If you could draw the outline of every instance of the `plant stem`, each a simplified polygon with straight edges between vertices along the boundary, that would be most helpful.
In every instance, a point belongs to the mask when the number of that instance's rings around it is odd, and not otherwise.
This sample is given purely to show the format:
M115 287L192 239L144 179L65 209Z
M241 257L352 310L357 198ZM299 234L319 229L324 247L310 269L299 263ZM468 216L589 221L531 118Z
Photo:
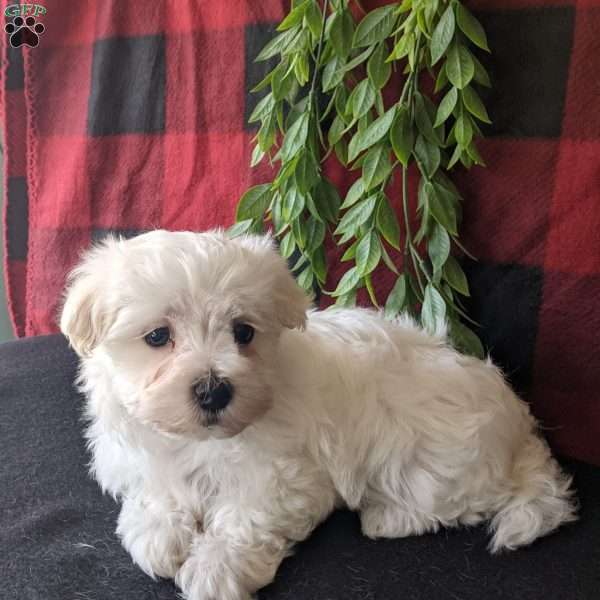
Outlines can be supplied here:
M407 167L403 166L402 173L402 201L406 235L404 251L404 268L408 271L408 261L409 255L421 294L424 297L424 287L421 275L421 266L417 260L418 253L413 243L409 214L408 171ZM411 71L408 76L404 86L398 103L402 105L408 97L408 102L409 118L412 123L413 117L413 97L416 86L417 72ZM418 36L416 42L418 48L420 36Z
M315 92L321 56L324 38L326 18L329 2L329 0L324 0L321 26L321 30L318 43L317 54L313 75L309 92L308 102L312 111L313 104L314 92ZM319 126L318 107L316 101L314 104L317 126Z

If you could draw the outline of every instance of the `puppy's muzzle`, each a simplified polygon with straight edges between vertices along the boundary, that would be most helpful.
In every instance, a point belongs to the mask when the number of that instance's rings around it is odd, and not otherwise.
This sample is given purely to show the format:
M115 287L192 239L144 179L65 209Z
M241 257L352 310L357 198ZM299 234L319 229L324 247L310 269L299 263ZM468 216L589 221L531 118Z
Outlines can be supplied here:
M192 390L195 398L200 406L204 411L213 412L224 410L230 402L233 396L233 385L226 379L210 376L194 384Z

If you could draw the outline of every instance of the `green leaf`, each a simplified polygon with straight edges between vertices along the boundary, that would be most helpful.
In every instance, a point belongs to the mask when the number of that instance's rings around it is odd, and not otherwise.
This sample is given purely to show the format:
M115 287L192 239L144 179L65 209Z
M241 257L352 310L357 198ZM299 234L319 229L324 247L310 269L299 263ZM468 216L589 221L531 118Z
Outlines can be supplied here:
M318 166L315 157L307 150L301 153L301 155L295 170L295 179L297 187L302 194L305 194L312 189L319 179Z
M385 305L384 314L387 319L391 319L397 316L401 312L405 305L407 298L406 276L402 273L397 279L388 297Z
M488 74L486 70L479 60L475 56L471 54L471 58L474 64L474 80L478 83L486 87L491 87L491 82Z
M460 159L463 149L460 145L457 144L447 166L447 169L451 169Z
M356 268L358 273L362 277L372 272L377 266L381 258L381 247L378 236L374 231L370 231L360 241L356 249Z
M280 246L280 253L284 258L288 259L293 253L296 247L295 242L293 235L290 230L284 237L281 241Z
M470 296L468 282L465 274L457 260L453 257L449 257L444 267L443 272L444 279L446 280L451 287L463 295Z
M351 103L353 116L355 119L359 119L369 111L375 102L376 92L371 83L368 79L364 79L355 87L350 96L348 101Z
M444 328L445 324L446 310L446 305L444 299L436 289L429 283L425 289L423 304L422 303L421 317L423 325L431 335Z
M269 71L265 77L249 91L252 93L255 93L265 88L269 85L275 69Z
M279 25L277 28L277 31L284 31L289 29L300 23L304 17L309 4L311 0L305 0L299 5L288 13L288 14Z
M318 221L323 222L323 219L320 214L316 204L315 203L312 195L309 191L305 195L305 203L311 215Z
M299 156L296 156L295 158L288 162L283 165L273 183L273 188L278 188L282 186L293 174L295 168L299 159Z
M304 52L308 50L308 46L310 42L310 33L305 29L301 29L300 33L291 40L281 51L282 57L292 55L299 52Z
M422 172L427 178L431 178L440 166L441 156L440 150L437 145L433 144L422 135L419 135L415 144L414 153L417 161Z
M474 75L474 64L471 55L463 45L456 43L451 46L448 53L446 63L446 71L449 81L454 85L460 89L466 87L472 79Z
M443 196L440 192L438 186L428 181L423 185L423 191L426 197L429 210L434 219L452 235L457 235L457 226L456 211L454 205Z
M302 253L301 254L299 258L295 264L291 269L291 270L294 274L296 272L304 266L308 261L306 254ZM295 232L294 235L296 236Z
M354 22L351 15L347 10L334 13L329 32L329 38L336 55L343 59L347 57L352 47L352 39L354 31Z
M390 139L395 155L405 168L408 164L414 143L414 131L407 107L402 107L398 110L398 114L391 128L390 135Z
M358 25L354 34L353 43L354 47L368 46L386 39L391 33L397 18L395 11L398 5L395 3L369 11Z
M356 288L360 280L360 277L355 266L344 274L340 280L334 292L330 293L333 297L350 294L349 293Z
M335 306L339 307L350 308L356 306L356 301L357 291L353 290L347 294L345 294L340 296L336 298Z
M329 129L328 134L328 141L330 146L333 146L342 138L346 128L346 125L340 116L336 115Z
M312 0L309 4L306 10L304 17L307 24L314 38L317 39L320 37L322 26L322 16L320 8L316 1Z
M292 72L287 70L287 62L282 62L273 72L273 76L271 80L271 86L274 99L278 101L288 96L294 84L294 76Z
M383 138L388 132L394 119L396 110L396 105L394 105L380 117L373 121L364 131L356 133L350 142L349 151L349 160L354 160L361 152L375 144Z
M384 245L382 243L381 247L382 251L382 258L385 264L388 268L388 269L394 273L394 274L399 275L399 272L388 253Z
M380 116L384 114L385 110L385 109L382 92L378 91L376 94L375 105L376 110L378 115Z
M344 64L343 70L344 74L354 69L368 58L371 54L373 52L374 46L370 46L365 50L350 61L345 65Z
M234 238L249 232L253 225L254 221L253 219L246 219L233 224L227 231L228 238Z
M327 265L324 245L321 245L314 251L310 257L310 260L313 271L318 281L321 285L324 284L327 276Z
M309 78L309 67L308 60L305 54L299 53L295 56L294 64L294 73L297 81L300 86L304 85L308 82ZM289 94L286 94L286 97L289 97Z
M465 152L462 152L460 156L460 160L463 165L468 169L470 169L473 164L473 162L465 148Z
M313 272L311 268L307 266L302 272L298 275L297 280L298 285L308 292L312 291L312 288L314 280Z
M334 93L335 99L335 111L337 112L337 116L347 124L350 123L351 117L351 113L348 112L346 108L348 97L348 91L345 85L337 88Z
M298 25L278 35L274 38L266 45L255 59L255 62L259 62L267 60L280 53L287 47L294 42L294 39L301 34L301 30Z
M360 240L355 240L355 242L350 245L346 250L343 255L341 259L340 258L341 262L345 262L354 258L356 254L356 249L358 245L359 241Z
M265 152L261 149L259 145L257 144L254 148L252 153L250 167L254 167L264 158L265 154Z
M375 89L378 90L385 86L391 75L391 65L385 61L387 52L386 49L385 42L381 42L374 50L367 64L367 72L369 80Z
M415 93L415 120L419 131L431 142L439 146L443 142L438 132L434 130L433 125L436 114L436 109L432 102L425 96L419 93Z
M276 192L274 195L270 210L271 219L272 221L275 234L278 236L282 234L289 225L283 219L281 212L281 196L279 192Z
M473 135L473 131L470 117L466 114L460 114L456 121L454 128L454 134L459 145L463 147L468 146L472 139Z
M374 288L372 281L371 274L367 274L364 278L365 285L368 292L369 297L374 307L379 308L378 302L376 296Z
M322 88L324 92L326 92L332 89L341 83L345 75L345 71L343 68L343 60L336 55L330 60L326 64L323 70L321 78L322 80Z
M275 113L271 112L264 119L257 135L257 143L263 152L268 152L275 141L276 130Z
M291 125L286 134L280 151L282 161L287 161L294 157L305 144L307 139L309 123L309 114L305 112Z
M298 218L302 212L305 206L305 198L296 187L291 187L284 196L281 209L283 218L285 221L290 222Z
M390 205L388 200L384 195L379 202L376 218L376 224L377 228L381 233L386 241L394 248L399 249L400 245L400 229L397 217Z
M336 187L331 182L326 179L322 178L317 185L314 193L315 203L319 213L324 219L331 223L337 223L341 200Z
M454 183L441 170L436 173L434 180L439 187L444 189L446 193L453 197L453 202L457 204L463 199Z
M479 152L475 144L472 140L466 149L467 153L474 163L481 166L486 166L486 164Z
M390 55L387 57L386 62L388 63L393 60L398 60L414 52L415 43L416 39L414 34L411 32L405 32L396 44L393 49Z
M481 24L464 5L457 1L456 6L456 18L458 25L465 35L477 46L489 52L490 51L485 32Z
M298 246L303 249L305 245L306 233L303 223L301 219L297 219L292 222L291 227L295 240ZM299 260L295 267L291 270L297 269L303 262ZM303 254L301 254L303 258L307 257Z
M451 3L446 9L439 21L432 34L430 43L431 61L432 66L436 64L446 51L454 35L455 27L455 18Z
M295 123L300 116L304 113L308 112L308 97L304 96L301 100L292 105L286 118L285 125L286 129L289 129L293 123Z
M272 198L271 185L267 183L251 187L243 194L238 204L236 214L236 220L240 221L248 219L252 219L261 218L267 209Z
M390 172L392 167L390 161L390 150L387 144L383 143L375 146L368 151L363 164L362 175L362 179L364 183L366 192L383 182Z
M455 107L457 102L458 96L458 92L456 87L452 87L444 97L440 103L435 120L434 127L437 127L446 121L451 114Z
M470 86L466 86L461 92L461 96L464 104L468 111L482 121L489 124L491 121L484 105L481 99L474 89Z
M456 348L460 351L466 354L472 355L480 359L485 359L485 352L482 344L477 335L467 327L458 321L453 319L450 326L450 336Z
M450 239L448 234L445 229L436 223L433 225L428 244L428 253L432 263L435 272L439 271L447 261L450 254Z
M442 90L448 82L448 76L447 78L445 63L440 67L436 80L434 90L435 95Z
M350 232L354 233L357 229L369 219L372 214L376 204L377 197L373 195L361 201L347 211L344 215L335 231L336 234L340 234Z
M346 209L354 205L363 195L365 191L365 186L362 178L358 178L352 185L349 189L347 193L341 208Z
M275 100L272 93L268 93L265 97L260 100L254 109L249 118L249 123L258 122L256 121L262 120L264 116L273 111L275 104Z
M306 231L305 250L310 254L316 250L323 243L325 236L325 225L311 216L306 223Z

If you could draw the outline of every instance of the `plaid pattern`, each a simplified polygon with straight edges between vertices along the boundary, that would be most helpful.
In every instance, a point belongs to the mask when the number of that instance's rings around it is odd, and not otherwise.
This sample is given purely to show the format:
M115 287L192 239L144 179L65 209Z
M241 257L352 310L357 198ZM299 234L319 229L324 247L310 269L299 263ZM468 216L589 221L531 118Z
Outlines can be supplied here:
M245 92L263 77L267 65L252 62L288 6L284 0L168 1L137 3L115 1L75 3L58 0L46 3L45 32L37 49L13 49L3 42L2 83L6 165L6 278L13 321L18 336L56 332L56 311L65 275L82 249L111 230L130 235L156 227L199 230L232 222L236 200L248 185L268 179L268 167L249 170L252 130L245 122L257 99ZM481 150L490 168L456 173L455 178L466 198L464 241L480 261L465 264L472 285L471 312L481 324L484 343L530 401L559 451L600 464L600 301L600 77L600 0L473 0L468 2L484 22L494 55L482 58L491 71L495 86L486 99L494 123ZM344 192L351 183L336 164L329 164L330 175ZM377 292L384 295L393 281L383 270L377 277ZM333 289L342 269L333 267L328 288ZM340 251L331 248L332 265Z

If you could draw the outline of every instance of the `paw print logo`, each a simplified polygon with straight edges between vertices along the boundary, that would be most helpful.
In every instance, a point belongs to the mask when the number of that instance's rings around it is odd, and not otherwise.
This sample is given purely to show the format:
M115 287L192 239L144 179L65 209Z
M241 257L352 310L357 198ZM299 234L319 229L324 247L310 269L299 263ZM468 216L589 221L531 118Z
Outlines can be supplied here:
M11 46L16 48L25 45L32 47L36 47L39 43L39 37L45 30L43 23L36 23L36 19L31 15L25 19L17 15L12 22L5 25L5 32L11 36L9 38Z

